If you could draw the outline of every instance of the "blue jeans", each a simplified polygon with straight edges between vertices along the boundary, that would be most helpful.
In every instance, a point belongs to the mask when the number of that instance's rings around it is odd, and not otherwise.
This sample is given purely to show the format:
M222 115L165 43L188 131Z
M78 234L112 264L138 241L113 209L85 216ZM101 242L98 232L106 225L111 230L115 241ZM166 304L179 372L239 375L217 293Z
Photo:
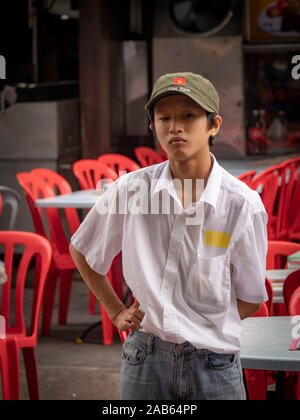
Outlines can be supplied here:
M196 348L188 342L177 344L166 342L150 334L132 330L123 345L120 384L120 400L245 400L246 396L243 381L242 371L239 354L218 354L208 350Z

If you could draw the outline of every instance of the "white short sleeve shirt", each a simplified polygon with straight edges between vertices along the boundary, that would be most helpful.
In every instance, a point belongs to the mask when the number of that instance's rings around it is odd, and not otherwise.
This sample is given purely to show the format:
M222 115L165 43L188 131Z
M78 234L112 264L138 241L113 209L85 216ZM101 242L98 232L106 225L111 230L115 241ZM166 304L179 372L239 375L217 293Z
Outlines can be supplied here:
M268 300L265 286L267 241L267 214L258 193L220 167L215 157L211 154L213 165L200 201L184 209L176 193L168 161L126 174L113 183L99 199L71 239L73 246L82 253L93 270L101 274L107 274L114 257L122 250L122 264L125 281L140 304L140 309L145 315L139 330L156 335L163 340L178 343L188 341L197 348L203 348L220 353L234 353L240 350L242 335L242 326L237 307L237 299L252 303L260 303Z

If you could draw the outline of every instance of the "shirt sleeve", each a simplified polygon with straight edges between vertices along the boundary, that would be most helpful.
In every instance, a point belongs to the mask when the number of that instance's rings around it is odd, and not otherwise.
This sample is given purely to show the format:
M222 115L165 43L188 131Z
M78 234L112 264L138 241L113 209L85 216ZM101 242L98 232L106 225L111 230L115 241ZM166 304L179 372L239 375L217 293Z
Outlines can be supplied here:
M231 256L231 276L233 284L236 290L236 295L239 300L251 303L260 303L268 301L268 296L265 285L266 269L266 256L268 247L267 228L268 216L264 210L250 214L246 224L246 228L242 233L234 245Z
M92 208L71 239L72 244L85 258L89 266L96 272L102 275L106 275L109 270L114 258L122 249L123 227L123 222L124 214L117 214L118 207L116 181L109 188L97 201L94 207Z

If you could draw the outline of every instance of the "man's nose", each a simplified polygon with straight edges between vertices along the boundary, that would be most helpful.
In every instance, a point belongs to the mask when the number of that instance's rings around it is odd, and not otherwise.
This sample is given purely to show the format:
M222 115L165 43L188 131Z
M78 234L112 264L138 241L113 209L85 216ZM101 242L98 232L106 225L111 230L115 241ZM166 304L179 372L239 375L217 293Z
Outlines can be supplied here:
M176 118L172 118L174 119L171 119L170 129L170 133L172 134L176 134L180 132L182 132L182 127L179 120Z

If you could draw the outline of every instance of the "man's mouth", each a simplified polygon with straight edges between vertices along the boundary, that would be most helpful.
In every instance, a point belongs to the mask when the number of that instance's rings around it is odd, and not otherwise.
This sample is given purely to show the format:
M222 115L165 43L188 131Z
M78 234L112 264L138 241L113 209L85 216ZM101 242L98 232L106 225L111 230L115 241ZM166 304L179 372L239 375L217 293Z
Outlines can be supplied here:
M177 144L184 143L187 141L184 139L179 137L176 137L172 138L169 142L169 144Z

